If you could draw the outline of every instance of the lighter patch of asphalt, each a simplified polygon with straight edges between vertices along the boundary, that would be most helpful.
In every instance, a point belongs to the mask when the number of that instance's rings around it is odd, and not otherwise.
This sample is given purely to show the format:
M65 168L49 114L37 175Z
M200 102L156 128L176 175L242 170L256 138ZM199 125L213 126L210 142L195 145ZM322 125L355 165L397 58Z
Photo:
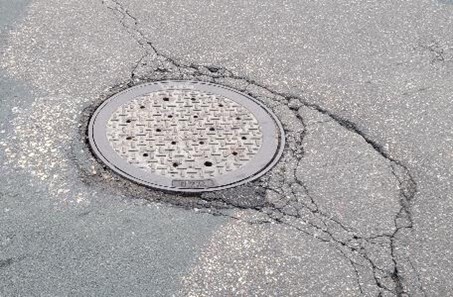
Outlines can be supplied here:
M412 142L403 137L401 141L412 152L406 159L398 145L404 126L395 123L403 115L413 116L405 102L395 105L390 120L395 129L385 129L380 134L370 127L378 126L387 110L375 111L389 90L385 84L377 89L373 72L361 78L356 71L362 67L378 68L380 79L389 75L387 62L403 63L405 70L416 68L417 78L427 80L426 68L437 67L437 84L442 85L449 70L448 43L425 43L415 49L417 61L431 61L418 70L409 55L385 55L368 66L369 54L396 53L411 36L382 48L367 43L367 33L355 58L350 56L355 24L368 24L367 16L390 17L378 10L383 4L357 6L310 4L307 11L298 13L293 4L260 3L224 8L222 3L201 7L192 2L154 6L158 3L106 1L85 3L42 0L33 2L24 23L11 33L1 65L9 76L28 83L33 89L32 95L21 99L25 104L2 103L11 122L2 125L0 142L2 169L1 225L6 227L0 234L0 244L5 247L0 254L2 284L0 292L25 294L38 291L49 294L167 295L221 296L228 293L237 295L376 296L422 296L427 292L446 292L449 285L429 278L442 268L447 279L451 269L449 262L425 271L424 246L414 248L414 238L426 238L417 211L416 186L413 170L421 191L433 193L433 186L423 180L424 173L414 166L415 153ZM110 95L129 86L159 79L198 79L222 84L245 91L271 108L281 118L289 143L281 161L264 179L246 186L198 197L181 197L148 190L123 180L105 169L89 154L84 133L89 115L100 102ZM408 11L424 9L440 19L446 15L434 4L406 3ZM345 119L345 115L352 118L360 117L359 126ZM338 29L344 33L330 39L318 37L334 34ZM391 144L379 145L392 132ZM387 39L373 31L370 37L380 37L383 45ZM405 15L404 7L391 7L387 7ZM411 18L403 18L404 24L418 23ZM270 41L276 52L266 52ZM190 63L195 61L210 64L206 67ZM304 55L296 54L301 47L308 52ZM333 42L337 55L328 51ZM211 18L204 29L200 22L205 20ZM351 16L357 17L355 22L344 21ZM438 34L449 33L437 26ZM444 251L452 251L447 241ZM391 26L398 20L390 16ZM303 28L316 31L300 33ZM234 73L244 73L255 80ZM247 42L251 35L257 40ZM317 16L308 22L307 16Z
M351 296L360 296L355 277L348 260L338 256L338 252L331 245L321 242L314 237L309 237L289 226L268 224L260 225L252 225L239 221L235 221L221 228L213 237L200 258L199 262L188 275L183 278L183 288L180 296Z

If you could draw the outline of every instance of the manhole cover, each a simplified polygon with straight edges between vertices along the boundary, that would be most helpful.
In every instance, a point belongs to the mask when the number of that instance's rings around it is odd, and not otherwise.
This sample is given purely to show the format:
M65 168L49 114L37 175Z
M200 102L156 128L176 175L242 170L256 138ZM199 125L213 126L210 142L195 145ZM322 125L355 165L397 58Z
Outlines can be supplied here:
M104 102L96 111L91 119L89 127L89 141L96 155L114 171L127 178L148 186L161 189L188 192L198 192L222 189L238 185L257 178L271 168L277 161L282 152L284 144L284 136L280 123L270 111L254 99L233 89L209 83L189 81L163 81L145 84L128 89L113 96Z

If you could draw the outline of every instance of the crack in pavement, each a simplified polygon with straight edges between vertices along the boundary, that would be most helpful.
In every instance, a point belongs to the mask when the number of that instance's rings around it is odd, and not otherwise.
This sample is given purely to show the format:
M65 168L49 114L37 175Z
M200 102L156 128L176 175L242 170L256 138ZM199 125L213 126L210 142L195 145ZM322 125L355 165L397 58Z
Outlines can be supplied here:
M328 110L297 95L278 92L249 78L236 75L224 67L209 65L186 64L161 53L139 28L139 21L117 0L107 0L101 2L116 15L120 17L120 22L128 34L137 42L144 53L132 69L129 81L111 90L113 92L151 80L174 79L188 79L203 80L232 86L257 98L274 108L278 105L285 105L297 120L299 128L285 127L288 139L287 148L280 162L286 164L282 173L273 171L281 180L284 186L274 185L266 176L254 184L265 191L255 193L262 196L263 203L253 206L239 204L228 198L228 194L223 195L218 193L204 194L197 198L203 202L201 212L208 212L214 215L222 216L252 224L263 224L274 223L287 225L322 242L333 244L340 254L349 261L356 275L358 289L361 294L366 294L363 287L363 273L357 268L362 267L370 270L379 296L389 292L397 296L408 296L408 289L399 268L405 260L397 254L398 235L404 230L411 230L414 226L410 207L417 191L417 185L407 166L393 157L368 135L356 124ZM298 176L296 171L305 155L304 142L311 125L323 125L332 121L353 134L358 136L375 152L389 163L391 173L398 184L399 192L399 209L393 219L394 227L393 232L369 236L360 235L354 228L349 227L320 208L307 185ZM393 264L381 267L367 250L367 246L378 244L380 240L384 240L390 251L387 256ZM304 107L324 115L328 119L307 124L300 111ZM248 219L229 213L231 209L246 212L252 211L254 216L259 215L259 219ZM223 202L223 208L218 208L209 203L215 201ZM412 264L412 270L420 281L419 276ZM420 284L418 290L424 291Z
M10 266L25 259L27 257L23 256L19 256L21 257L12 257L4 259L0 259L0 269L5 269Z
M421 42L419 46L421 50L428 52L430 54L431 58L430 64L433 65L437 64L437 63L441 64L453 61L453 49L450 45L450 47L446 44L435 39L425 43Z

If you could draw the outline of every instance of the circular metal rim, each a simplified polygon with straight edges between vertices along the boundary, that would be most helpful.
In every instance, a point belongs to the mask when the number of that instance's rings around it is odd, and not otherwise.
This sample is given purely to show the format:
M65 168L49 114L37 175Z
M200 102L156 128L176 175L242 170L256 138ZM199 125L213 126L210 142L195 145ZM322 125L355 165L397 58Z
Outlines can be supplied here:
M97 157L112 170L123 177L142 185L161 190L176 192L198 193L205 192L216 191L238 186L257 179L269 171L279 160L283 152L285 145L285 136L282 124L270 109L254 98L233 88L208 82L189 80L165 80L145 83L124 90L110 97L97 107L90 119L88 127L88 135L89 143L96 157ZM238 178L232 182L209 187L197 188L168 186L154 182L147 177L150 176L155 180L162 180L159 175L143 171L129 164L115 153L108 158L104 154L100 146L99 138L95 140L95 137L99 137L99 131L105 129L102 125L106 120L106 115L111 115L111 111L134 98L150 92L180 88L201 90L199 88L215 93L220 94L244 106L255 115L257 114L253 110L264 111L272 120L272 124L275 124L276 138L276 148L272 150L273 154L267 161L256 165L257 169L248 174L243 175L243 177L238 176L238 170L231 172ZM106 146L106 136L101 143L104 149L114 152L110 145ZM99 116L104 116L103 121L98 121ZM105 107L112 103L115 103L106 110ZM118 163L112 162L111 158L115 159ZM223 178L227 175L222 175L217 178ZM164 176L163 179L170 179ZM258 106L253 108L253 104ZM122 165L120 168L117 163ZM135 175L128 172L136 173ZM252 106L252 110L248 108Z

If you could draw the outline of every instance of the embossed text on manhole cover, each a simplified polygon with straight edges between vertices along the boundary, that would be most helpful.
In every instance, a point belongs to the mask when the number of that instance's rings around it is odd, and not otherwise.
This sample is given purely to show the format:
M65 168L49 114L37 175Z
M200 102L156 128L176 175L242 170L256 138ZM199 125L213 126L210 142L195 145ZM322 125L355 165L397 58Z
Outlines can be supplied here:
M278 161L284 147L284 135L280 124L274 115L260 103L249 96L230 88L210 83L190 81L163 81L144 84L130 88L111 97L98 108L91 119L89 127L89 139L93 150L99 159L120 175L139 183L156 188L184 192L201 192L222 189L238 185L257 178L266 172Z

